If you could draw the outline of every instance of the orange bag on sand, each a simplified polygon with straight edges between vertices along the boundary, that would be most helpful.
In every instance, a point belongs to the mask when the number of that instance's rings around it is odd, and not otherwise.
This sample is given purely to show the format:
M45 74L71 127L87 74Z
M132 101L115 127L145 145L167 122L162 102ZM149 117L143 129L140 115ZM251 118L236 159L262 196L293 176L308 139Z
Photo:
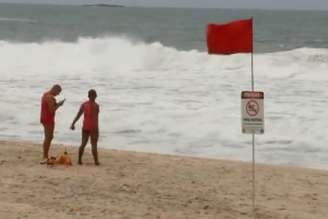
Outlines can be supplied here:
M48 159L47 164L48 165L54 165L56 162L56 157L50 157L50 159Z
M48 160L47 164L50 165L61 164L67 166L72 166L72 160L70 156L69 155L65 149L65 152L60 154L56 157L52 157Z
M56 164L62 164L68 166L72 166L72 160L66 150L65 151L65 152L61 154L58 155L56 159Z

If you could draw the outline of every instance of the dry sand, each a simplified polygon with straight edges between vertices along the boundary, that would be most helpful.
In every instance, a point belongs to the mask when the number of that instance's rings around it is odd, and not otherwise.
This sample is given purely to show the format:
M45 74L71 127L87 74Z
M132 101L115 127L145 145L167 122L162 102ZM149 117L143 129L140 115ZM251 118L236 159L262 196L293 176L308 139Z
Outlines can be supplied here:
M84 156L85 165L81 166L75 165L71 167L39 165L39 161L41 157L41 145L25 142L12 142L0 141L0 219L23 218L43 219L50 218L67 218L82 219L87 218L110 219L165 219L188 218L197 219L210 218L241 219L252 218L252 207L251 164L247 163L150 154L100 149L101 166L97 167L93 165L89 146ZM257 165L256 194L256 218L267 219L328 219L328 171L287 167L263 165ZM50 152L54 155L63 151L63 147L54 144ZM76 156L77 148L69 147L69 151L76 162Z

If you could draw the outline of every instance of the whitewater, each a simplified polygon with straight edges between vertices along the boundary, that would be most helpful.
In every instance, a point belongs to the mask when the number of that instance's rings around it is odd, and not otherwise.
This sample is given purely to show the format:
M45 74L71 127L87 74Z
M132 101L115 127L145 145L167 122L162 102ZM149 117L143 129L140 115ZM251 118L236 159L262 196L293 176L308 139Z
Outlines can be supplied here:
M1 104L0 117L0 139L27 140L42 142L42 128L39 123L40 99L42 93L56 83L62 84L63 91L57 100L66 98L66 103L57 113L55 138L54 143L64 143L72 145L80 145L80 132L68 129L82 102L87 99L87 91L92 88L97 89L100 108L100 146L107 148L202 157L251 161L251 135L241 134L241 91L250 89L250 54L239 54L227 56L211 55L199 50L183 50L165 46L160 42L148 43L124 36L106 36L92 38L80 37L76 42L67 42L52 40L37 43L0 41L0 100ZM328 48L300 48L287 51L254 54L255 89L265 92L265 135L256 135L256 161L265 163L297 165L311 167L328 168L327 128L328 82L327 68L328 58ZM77 130L81 127L80 121Z

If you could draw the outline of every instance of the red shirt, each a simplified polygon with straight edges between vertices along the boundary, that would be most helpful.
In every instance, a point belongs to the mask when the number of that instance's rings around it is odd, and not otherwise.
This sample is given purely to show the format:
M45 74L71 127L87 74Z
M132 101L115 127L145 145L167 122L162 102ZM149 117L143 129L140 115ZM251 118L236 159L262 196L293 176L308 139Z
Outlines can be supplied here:
M52 95L48 92L47 92L45 93L44 93L41 99L41 109L40 122L45 125L55 124L55 112L51 112L50 109L50 107L47 101L47 95Z
M98 129L98 118L99 108L98 104L89 100L83 103L82 106L84 116L83 125L83 130L90 131L97 131Z

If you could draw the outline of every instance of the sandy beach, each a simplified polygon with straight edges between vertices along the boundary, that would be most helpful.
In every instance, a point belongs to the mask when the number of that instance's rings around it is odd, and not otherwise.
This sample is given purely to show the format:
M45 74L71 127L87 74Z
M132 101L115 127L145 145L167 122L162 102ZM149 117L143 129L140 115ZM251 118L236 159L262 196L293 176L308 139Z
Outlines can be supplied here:
M0 218L8 219L27 218L39 219L50 218L72 218L81 219L88 218L111 219L145 218L164 219L192 218L199 219L211 218L241 219L252 218L252 207L251 164L249 163L141 153L100 149L100 155L101 167L94 166L89 146L86 150L83 167L76 165L77 147L67 147L74 161L73 167L40 165L41 149L40 145L27 142L14 142L0 141ZM328 171L291 167L256 165L256 218L271 219L326 219L328 215ZM51 154L56 155L64 150L62 145L53 145Z

